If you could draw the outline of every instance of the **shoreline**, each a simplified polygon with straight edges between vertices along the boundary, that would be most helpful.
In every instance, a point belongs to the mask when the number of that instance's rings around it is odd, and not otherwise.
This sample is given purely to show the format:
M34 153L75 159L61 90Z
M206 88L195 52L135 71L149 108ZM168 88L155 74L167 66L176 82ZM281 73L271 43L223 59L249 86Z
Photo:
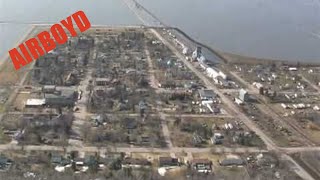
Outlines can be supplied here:
M246 56L244 55L236 54L228 52L221 51L217 51L223 58L228 60L228 63L235 64L279 64L297 66L297 65L302 66L307 66L305 67L315 66L320 66L320 60L319 58L319 62L305 62L296 60L294 61L287 60L273 59L262 58Z
M190 41L194 43L195 45L200 46L210 51L218 57L225 63L235 64L239 63L240 64L277 64L290 65L311 66L320 66L320 58L318 63L314 62L307 62L299 61L295 60L295 61L277 59L273 59L254 57L246 56L238 54L236 54L215 49L203 43L199 42L191 37L182 30L176 27L169 27L169 29L173 29L175 30Z
M27 32L23 34L21 38L20 38L13 44L12 48L18 47L20 44L27 40L30 36L31 35L33 34L37 27L35 25L31 25L31 27L26 31ZM7 51L0 59L0 70L4 64L9 58L9 54Z

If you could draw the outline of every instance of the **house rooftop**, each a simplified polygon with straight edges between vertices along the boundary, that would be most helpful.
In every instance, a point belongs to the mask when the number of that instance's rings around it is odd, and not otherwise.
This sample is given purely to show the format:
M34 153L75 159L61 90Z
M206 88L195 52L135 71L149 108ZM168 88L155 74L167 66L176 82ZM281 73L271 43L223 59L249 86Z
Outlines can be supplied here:
M54 85L44 85L43 88L46 89L55 89L57 87Z
M8 170L10 166L12 163L12 161L3 155L0 155L0 169L3 170Z
M179 162L177 158L165 157L159 157L159 161L160 167L165 166L176 166L180 163Z
M133 118L125 118L123 122L124 124L123 125L128 129L135 129L137 126L137 121Z
M95 81L111 81L111 79L109 78L96 78Z
M45 98L57 98L61 97L68 98L73 98L75 93L75 91L71 89L63 89L59 90L60 92L58 95L56 94L45 93Z
M10 160L6 157L2 155L0 157L0 165L7 164L9 161Z
M200 96L203 97L210 98L214 98L216 95L214 91L213 90L201 89L198 91Z
M45 105L45 99L27 99L26 104L28 106L38 106Z
M190 162L193 164L212 164L212 162L208 159L194 159Z
M240 89L239 93L240 91L240 95L241 93L244 94L249 93L244 89Z

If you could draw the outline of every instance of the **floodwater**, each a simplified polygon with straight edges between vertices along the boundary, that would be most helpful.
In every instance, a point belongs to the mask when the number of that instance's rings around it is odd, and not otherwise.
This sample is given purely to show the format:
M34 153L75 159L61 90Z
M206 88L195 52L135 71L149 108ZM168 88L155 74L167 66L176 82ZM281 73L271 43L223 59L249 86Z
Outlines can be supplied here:
M187 33L192 37L218 50L254 57L309 62L320 62L320 0L210 0L137 0L164 22L169 25L178 27ZM75 1L57 0L35 0L31 1L19 0L0 0L0 21L5 20L13 20L31 22L43 21L48 22L57 22L78 10L84 10L93 24L116 25L131 25L142 24L126 6L122 0L79 0ZM0 56L7 52L23 34L27 30L27 25L8 25L2 24L0 27Z

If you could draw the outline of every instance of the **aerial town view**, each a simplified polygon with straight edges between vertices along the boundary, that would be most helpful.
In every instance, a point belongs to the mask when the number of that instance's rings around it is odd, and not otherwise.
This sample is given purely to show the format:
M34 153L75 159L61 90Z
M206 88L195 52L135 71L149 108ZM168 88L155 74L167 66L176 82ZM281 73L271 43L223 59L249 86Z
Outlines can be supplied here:
M320 63L293 62L256 59L219 51L195 40L179 28L167 25L160 20L145 7L136 0L123 0L124 5L141 21L142 25L94 25L84 32L76 28L77 36L67 31L67 42L59 44L36 60L31 60L17 71L8 54L0 63L0 180L36 179L41 180L106 180L110 179L121 180L194 180L316 180L320 178ZM44 31L49 31L53 24L32 23L32 27L25 31L16 46Z

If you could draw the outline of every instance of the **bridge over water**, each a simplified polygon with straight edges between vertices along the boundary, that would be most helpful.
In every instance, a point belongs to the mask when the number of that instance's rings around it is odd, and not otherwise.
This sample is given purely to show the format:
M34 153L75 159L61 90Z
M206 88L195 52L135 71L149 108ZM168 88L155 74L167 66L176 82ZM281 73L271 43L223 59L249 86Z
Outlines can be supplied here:
M193 50L198 46L202 47L202 51L207 60L216 63L223 61L224 61L224 58L219 55L220 54L210 47L195 40L189 36L184 32L178 28L168 25L162 21L155 15L146 8L141 4L135 0L123 0L128 7L137 17L143 24L143 25L147 26L163 28L169 29L171 34L172 34L181 42L187 47L192 50Z

